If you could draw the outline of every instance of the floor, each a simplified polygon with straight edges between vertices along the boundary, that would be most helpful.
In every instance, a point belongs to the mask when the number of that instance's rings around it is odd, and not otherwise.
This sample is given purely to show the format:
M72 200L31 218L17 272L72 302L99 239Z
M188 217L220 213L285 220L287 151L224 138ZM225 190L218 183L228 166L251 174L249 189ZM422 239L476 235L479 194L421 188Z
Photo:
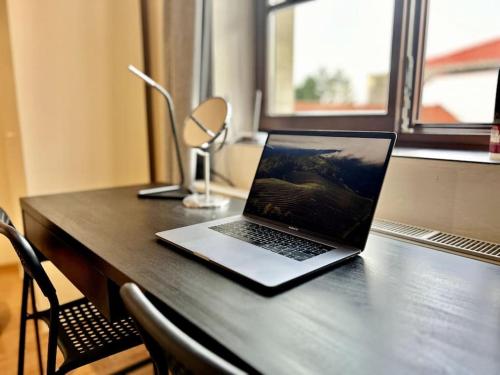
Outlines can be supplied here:
M0 374L15 374L17 371L17 361L20 305L22 284L17 266L0 267ZM78 375L110 374L142 360L149 356L144 346L140 346L75 370L70 373ZM34 336L33 322L28 322L26 341L25 364L25 374L35 374L39 373L36 357L36 346ZM154 374L152 365L148 365L131 373L137 375ZM46 348L47 338L47 330L42 328L42 348ZM62 356L58 352L58 363L62 362ZM44 353L42 358L46 358Z

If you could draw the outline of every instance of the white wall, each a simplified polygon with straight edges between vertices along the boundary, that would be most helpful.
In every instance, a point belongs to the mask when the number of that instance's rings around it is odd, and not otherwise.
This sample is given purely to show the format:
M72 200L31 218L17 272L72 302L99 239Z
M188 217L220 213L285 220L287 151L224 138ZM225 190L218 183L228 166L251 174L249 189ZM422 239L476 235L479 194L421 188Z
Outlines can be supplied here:
M490 241L500 242L500 195L500 164L483 164L394 157L391 160L376 213L376 217L422 226ZM262 150L262 146L237 144L227 146L216 159L215 169L227 177L238 187L249 190Z

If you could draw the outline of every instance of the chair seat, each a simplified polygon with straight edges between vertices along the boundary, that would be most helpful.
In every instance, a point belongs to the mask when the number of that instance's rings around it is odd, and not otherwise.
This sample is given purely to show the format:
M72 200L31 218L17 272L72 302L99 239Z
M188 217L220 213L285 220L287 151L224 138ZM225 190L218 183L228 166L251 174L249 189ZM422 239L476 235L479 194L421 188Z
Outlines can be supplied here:
M104 358L143 343L132 319L128 317L115 322L109 322L88 299L83 298L60 306L58 325L58 345L64 356L64 361L57 372L64 373L82 365ZM37 313L33 318L39 318L49 324L50 310L46 310Z

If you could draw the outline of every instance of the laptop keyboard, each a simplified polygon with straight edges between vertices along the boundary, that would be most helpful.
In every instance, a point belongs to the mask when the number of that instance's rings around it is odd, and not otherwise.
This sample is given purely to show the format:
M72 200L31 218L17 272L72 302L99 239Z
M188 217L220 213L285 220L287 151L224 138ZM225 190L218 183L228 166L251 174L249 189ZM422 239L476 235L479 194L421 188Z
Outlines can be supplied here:
M218 232L254 245L298 261L303 261L332 250L334 247L329 246L317 243L295 236L257 224L242 220L210 227L209 228Z

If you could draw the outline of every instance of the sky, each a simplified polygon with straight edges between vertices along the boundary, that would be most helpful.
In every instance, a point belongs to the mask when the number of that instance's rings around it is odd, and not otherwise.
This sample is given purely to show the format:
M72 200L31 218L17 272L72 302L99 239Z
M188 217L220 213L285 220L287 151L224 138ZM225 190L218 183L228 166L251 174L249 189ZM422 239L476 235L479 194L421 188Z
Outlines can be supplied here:
M393 0L315 0L296 6L294 15L295 19L294 52L294 84L300 83L308 74L316 72L319 67L325 67L332 71L342 69L349 77L353 83L355 99L365 100L367 72L374 73L387 73L389 68L390 51L392 28ZM375 19L377 27L373 27Z
M317 71L319 67L327 67L331 72L341 68L352 81L355 102L365 102L367 98L367 76L373 74L387 73L389 69L394 0L315 0L295 6L294 65L294 85L300 83L308 75ZM430 13L427 49L427 56L431 57L444 54L489 39L500 36L500 0L430 0ZM449 85L441 84L429 86L429 98L439 97L453 87L462 87L462 91L467 92L463 88L468 86L456 82ZM459 108L467 105L467 100L475 100L481 109L481 104L476 95L474 97L463 94L462 99L456 98L455 106ZM475 93L483 88L489 93L491 84L488 80L484 85L481 80L477 85Z
M500 24L499 20L500 8L500 0L430 0L428 33L431 37L428 40L426 48L429 57L453 51L468 46L473 45L479 42L497 37L500 37Z
M339 155L344 157L351 156L362 160L367 163L374 164L383 164L386 158L390 141L389 139L367 138L333 137L321 136L307 136L287 135L271 134L268 145L281 147L307 149L332 150L342 150Z

